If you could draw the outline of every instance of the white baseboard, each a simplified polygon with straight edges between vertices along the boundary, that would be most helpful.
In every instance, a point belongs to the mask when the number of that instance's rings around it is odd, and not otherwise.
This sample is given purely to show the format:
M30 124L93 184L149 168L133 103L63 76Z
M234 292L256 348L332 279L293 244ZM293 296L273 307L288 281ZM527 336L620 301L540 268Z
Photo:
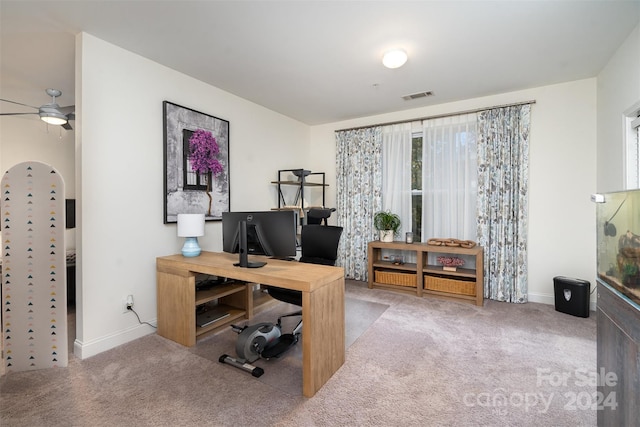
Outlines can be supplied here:
M528 294L528 301L531 302L540 303L550 305L555 305L555 299L554 295L545 294L529 293Z
M77 339L74 342L74 355L81 359L85 359L116 347L126 343L140 338L150 334L155 333L155 329L146 324L140 324L125 330L106 336L84 342ZM149 323L156 324L155 320Z
M555 305L555 296L552 294L528 293L528 301L531 302L540 303L550 305ZM596 310L596 302L595 291L591 296L589 307L591 312Z

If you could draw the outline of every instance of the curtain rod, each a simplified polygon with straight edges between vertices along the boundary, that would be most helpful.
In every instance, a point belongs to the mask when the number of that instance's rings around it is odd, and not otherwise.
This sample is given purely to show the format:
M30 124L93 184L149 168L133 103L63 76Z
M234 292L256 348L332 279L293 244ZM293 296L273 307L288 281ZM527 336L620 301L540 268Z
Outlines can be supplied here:
M423 121L433 119L441 118L474 113L485 111L496 108L501 108L524 105L531 104L535 104L536 100L530 100L516 103L499 105L469 110L453 113L448 113L406 120L402 120L375 124L343 129L336 130L333 132L339 132L357 130L380 126L386 126L398 124L408 123L416 121Z

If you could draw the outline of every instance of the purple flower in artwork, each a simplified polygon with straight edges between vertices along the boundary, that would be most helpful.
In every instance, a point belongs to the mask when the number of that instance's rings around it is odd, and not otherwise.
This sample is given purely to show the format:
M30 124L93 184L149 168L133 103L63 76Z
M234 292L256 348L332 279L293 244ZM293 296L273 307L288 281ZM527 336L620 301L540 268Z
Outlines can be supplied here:
M223 170L222 165L217 158L219 151L219 147L214 136L208 131L201 129L197 129L189 139L190 160L191 166L193 171L202 174L211 172L213 176L219 175Z

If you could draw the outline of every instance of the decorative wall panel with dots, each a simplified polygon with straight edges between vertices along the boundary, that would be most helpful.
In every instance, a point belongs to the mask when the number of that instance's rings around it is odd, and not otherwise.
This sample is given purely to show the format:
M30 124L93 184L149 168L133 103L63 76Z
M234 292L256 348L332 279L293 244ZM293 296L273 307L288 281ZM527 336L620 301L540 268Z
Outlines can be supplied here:
M1 181L2 195L2 330L5 372L30 370L67 366L68 360L67 334L65 226L65 200L63 179L53 167L39 162L25 162L16 165L7 171Z

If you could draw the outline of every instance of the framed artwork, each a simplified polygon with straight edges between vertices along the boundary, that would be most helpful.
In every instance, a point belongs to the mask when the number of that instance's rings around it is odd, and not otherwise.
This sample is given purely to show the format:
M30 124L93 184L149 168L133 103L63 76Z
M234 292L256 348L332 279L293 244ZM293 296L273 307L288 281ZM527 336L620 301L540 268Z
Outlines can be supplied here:
M228 212L230 208L229 155L229 122L225 120L191 109L177 105L168 101L163 101L164 145L164 223L176 223L178 213L204 213L207 221L222 220L222 212ZM202 150L195 149L193 143L206 140L209 148L212 144L215 149L207 151L206 164L214 164L216 167L202 168L203 161L195 156L201 156Z

